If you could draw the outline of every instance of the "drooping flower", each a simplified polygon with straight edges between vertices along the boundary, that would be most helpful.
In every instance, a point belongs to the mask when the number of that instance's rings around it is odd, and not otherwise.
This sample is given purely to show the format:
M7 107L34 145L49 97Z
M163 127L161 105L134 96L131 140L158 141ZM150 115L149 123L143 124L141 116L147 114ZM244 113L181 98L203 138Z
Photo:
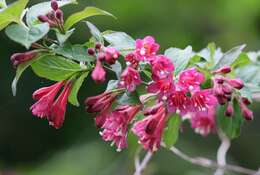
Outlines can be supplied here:
M135 90L137 85L141 84L141 78L139 72L133 68L129 66L123 71L123 73L121 75L121 80L120 78L119 85L117 85L121 88L125 88L130 92L134 91Z
M136 53L138 57L141 61L145 61L150 57L156 55L156 54L160 47L159 44L155 43L155 39L151 36L148 36L143 39L137 39L136 42Z
M119 53L115 48L111 47L104 47L103 50L105 58L105 60L108 64L112 65L113 63L114 65L119 56Z
M190 98L186 96L184 91L180 91L174 90L169 96L167 100L167 108L169 112L175 113L179 114L183 116L184 115L188 112L190 111Z
M157 81L158 80L167 78L169 76L171 77L173 73L174 69L174 66L172 62L166 57L162 55L158 55L158 56L153 57L153 60L151 60L152 70L152 76L153 80Z
M51 86L42 88L38 90L33 93L33 99L38 100L35 104L32 105L30 109L32 110L33 115L37 116L41 118L47 117L50 115L52 106L55 98L58 92L64 84L63 80L62 82L59 82Z
M245 119L249 121L252 120L253 120L254 116L253 117L253 112L246 106L248 105L247 102L244 102L243 98L241 98L239 103L242 114Z
M135 123L132 129L133 133L139 137L139 143L143 145L144 149L152 151L152 152L157 151L160 146L161 139L163 130L165 126L166 118L166 111L164 105L163 107L163 103L159 103L154 107L149 109L144 113L146 116L145 118Z
M148 85L147 90L150 93L158 93L159 97L159 99L161 99L166 100L168 97L172 92L175 89L172 78L170 76L169 78L163 79L156 81L153 82Z
M125 60L127 64L135 69L138 67L139 63L140 60L138 59L136 53L134 52L132 52L130 53L125 56Z
M215 129L215 109L216 108L212 107L208 109L210 110L205 111L197 112L191 114L190 123L191 121L191 126L195 131L195 132L204 136L206 136L212 131Z
M140 106L138 105L133 106L129 105L124 105L119 107L113 111L106 117L105 121L102 126L103 131L101 132L100 133L102 137L105 141L112 141L112 144L115 144L117 147L117 151L121 151L123 149L127 147L127 138L128 128L129 124L140 109Z
M20 53L16 53L11 56L11 60L14 66L16 66L22 63L24 63L31 60L37 56L37 51L28 51L30 52Z
M65 85L63 90L52 106L51 108L51 112L49 116L47 117L49 121L49 124L57 129L61 128L61 127L63 124L65 117L67 101L69 95L71 90L72 84L71 82L67 82L67 84Z
M107 91L99 95L91 97L89 97L85 100L86 110L87 112L94 113L98 112L102 113L107 111L109 109L116 98L117 97L117 93L111 91Z
M190 91L192 92L200 90L200 86L205 80L205 78L203 74L199 72L198 72L196 68L190 68L185 70L180 74L178 84L181 89L186 91L186 92Z
M94 69L92 72L91 76L94 81L98 83L101 83L105 81L106 73L104 69L100 60L98 59L97 59L95 68Z

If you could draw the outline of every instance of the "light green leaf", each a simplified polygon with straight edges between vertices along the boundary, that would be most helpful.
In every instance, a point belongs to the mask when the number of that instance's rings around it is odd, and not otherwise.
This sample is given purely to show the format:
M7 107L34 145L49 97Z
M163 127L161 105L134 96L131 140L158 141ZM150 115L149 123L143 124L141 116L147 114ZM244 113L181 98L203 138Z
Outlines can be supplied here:
M174 115L170 117L167 123L167 127L165 128L163 136L163 140L167 147L169 148L173 146L177 141L178 139L179 131L181 124L181 117L175 114Z
M77 106L81 105L79 104L77 96L78 96L78 93L86 77L88 76L89 72L88 70L87 72L85 72L76 80L75 81L73 84L69 97L68 96L68 101L72 104L76 106Z
M39 59L44 56L46 56L46 54L43 55L39 54L38 56L31 60L27 62L23 63L18 66L16 71L16 75L12 83L12 90L13 96L16 96L17 88L17 84L23 72L32 64Z
M93 61L94 59L93 57L88 55L87 52L87 48L83 47L85 46L77 45L73 45L69 43L65 43L64 46L54 49L55 53L56 53L70 59L78 61L89 62Z
M116 61L115 64L111 65L112 70L114 71L118 79L120 79L122 71L122 66L120 62L118 61Z
M253 63L255 64L251 64L237 69L235 71L236 76L240 78L246 83L249 85L251 84L252 86L256 85L254 86L260 86L260 65L257 63Z
M44 2L37 4L29 8L29 9L26 16L26 21L28 26L31 27L36 24L38 23L38 16L41 15L45 15L52 10L51 6L51 2ZM78 2L75 0L60 0L62 1L57 1L60 7L70 4L75 4Z
M241 53L237 59L231 64L232 69L235 69L236 68L245 66L251 63L252 63L252 62L246 53Z
M130 52L134 51L135 47L135 40L131 37L125 33L123 32L115 32L109 31L111 32L106 32L103 36L108 43L110 43L111 46L115 48L123 55L125 55L129 53Z
M124 105L129 104L127 105L135 104L139 104L141 103L137 92L135 91L131 93L127 93L127 92L122 95L117 101L120 105Z
M58 32L56 32L56 35L58 40L61 45L63 45L74 32L76 30L74 28L68 31L64 34L62 34Z
M7 5L5 0L0 0L0 8L7 8Z
M103 38L101 33L96 26L91 23L87 21L86 23L88 27L90 30L90 32L96 41L100 43L104 43Z
M74 74L78 72L82 71L80 65L72 61L59 56L51 55L49 56L45 56L40 59L36 62L31 65L34 72L40 77L55 81L60 81L65 80L69 78Z
M83 11L75 13L70 16L69 16L64 25L65 26L65 30L69 30L72 26L84 19L92 16L102 15L111 16L114 18L116 18L113 15L108 12L105 11L95 7L86 7Z
M237 59L238 59L240 54L241 54L243 49L244 49L246 45L240 45L242 46L238 46L233 48L224 54L221 59L217 62L216 63L215 68L213 69L217 69L222 67L226 65L232 65L236 60Z
M189 62L192 57L192 48L193 47L189 46L184 49L184 50L177 48L170 48L165 51L165 56L167 56L173 63L175 67L175 74L177 75L188 66Z
M107 85L106 91L109 91L117 88L118 86L118 80L110 80Z
M29 0L19 0L10 5L6 8L0 12L0 31L10 24L12 22L21 23L20 19L24 9L26 6ZM1 1L3 8L6 5L5 2L6 1Z
M47 23L44 23L36 25L35 26L29 29L24 27L24 26L16 24L11 25L5 29L7 30L5 31L8 37L14 41L19 43L23 45L28 49L30 48L31 44L32 44L43 38L49 31L49 26Z
M234 111L234 115L231 117L226 117L224 114L226 107L227 106L220 106L218 111L217 120L219 126L226 135L231 139L237 138L240 134L242 125L243 125L244 121L244 119L241 113L240 107L237 101L235 99L233 103Z

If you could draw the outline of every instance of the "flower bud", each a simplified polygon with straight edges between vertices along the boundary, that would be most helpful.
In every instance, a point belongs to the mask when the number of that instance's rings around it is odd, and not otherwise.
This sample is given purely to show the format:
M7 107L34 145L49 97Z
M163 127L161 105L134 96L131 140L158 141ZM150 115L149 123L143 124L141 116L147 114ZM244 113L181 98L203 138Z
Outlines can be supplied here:
M59 9L58 9L55 14L55 15L58 20L63 21L63 12Z
M100 50L102 46L100 43L98 43L95 45L95 49Z
M225 83L222 87L223 92L228 95L232 94L232 88L228 85L226 84Z
M248 98L242 97L242 101L246 106L247 104L247 106L251 104L251 102Z
M99 52L101 53L98 53L97 59L101 61L104 61L105 59L105 54L103 52Z
M38 15L38 20L41 22L48 22L49 21L48 17L44 15L40 15L39 17Z
M105 71L102 66L102 64L100 60L97 60L96 65L91 75L92 79L98 83L101 83L105 81L106 72Z
M37 52L33 51L28 51L30 52L20 53L16 53L11 56L11 58L10 58L14 66L16 66L20 64L28 61L34 58L37 54Z
M87 52L88 52L89 55L93 56L95 54L95 50L92 48L88 48Z
M237 78L235 79L229 79L227 80L230 85L235 88L239 90L243 88L244 86L244 84L242 80Z
M251 121L249 120L253 120L253 112L249 109L247 107L243 107L245 108L242 108L242 115L243 115L245 119Z
M233 104L231 103L229 103L227 107L225 112L225 116L229 117L233 116L234 112Z
M56 0L52 0L51 3L51 8L55 11L57 11L59 8L58 4Z
M213 72L215 74L226 74L231 72L231 67L229 66L224 66L220 68Z
M226 104L228 100L227 99L225 96L219 97L221 96L217 96L218 103L221 105L222 105Z
M218 84L223 84L224 82L224 78L222 77L216 77L214 78L214 82L216 82Z
M54 14L56 13L52 11L48 13L47 16L49 19L49 20L54 21L55 21L56 15Z

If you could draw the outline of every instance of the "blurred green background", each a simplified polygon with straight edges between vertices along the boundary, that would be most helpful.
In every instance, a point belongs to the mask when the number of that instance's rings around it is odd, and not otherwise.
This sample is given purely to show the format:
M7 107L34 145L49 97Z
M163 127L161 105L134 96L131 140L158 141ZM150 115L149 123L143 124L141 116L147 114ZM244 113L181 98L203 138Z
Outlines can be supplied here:
M17 97L13 97L10 88L15 72L9 59L10 55L15 52L24 51L22 47L11 41L1 31L0 36L0 63L1 67L0 72L1 85L0 96L1 101L0 110L0 175L129 175L133 173L134 164L133 157L135 145L131 143L129 149L117 153L113 147L102 141L93 122L93 116L84 113L84 105L78 108L68 105L65 123L61 130L56 130L49 126L47 121L38 119L31 114L29 108L32 103L31 93L35 90L50 83L46 80L37 78L30 69L26 71L19 84ZM89 19L102 30L113 30L124 31L136 38L152 34L161 45L162 50L172 46L182 48L188 45L192 45L194 50L198 51L212 41L225 50L243 43L247 44L247 50L260 50L260 0L254 0L78 0L79 5L64 8L66 15L84 8L86 6L96 6L114 14L119 19L115 20L108 17L98 17ZM233 141L231 149L228 154L228 161L250 168L255 169L260 168L260 133L259 104L254 104L255 121L245 124L241 137ZM212 171L195 166L179 159L166 150L160 150L154 157L147 170L144 174L151 175L195 175L212 174ZM193 133L187 124L180 138L177 147L191 155L205 156L214 159L219 142L215 134L204 138ZM79 93L81 102L88 96L100 93L105 87L96 85L89 79ZM83 43L90 37L87 28L83 23L78 26L77 32L72 38L73 43ZM39 0L31 0L31 5L40 2Z

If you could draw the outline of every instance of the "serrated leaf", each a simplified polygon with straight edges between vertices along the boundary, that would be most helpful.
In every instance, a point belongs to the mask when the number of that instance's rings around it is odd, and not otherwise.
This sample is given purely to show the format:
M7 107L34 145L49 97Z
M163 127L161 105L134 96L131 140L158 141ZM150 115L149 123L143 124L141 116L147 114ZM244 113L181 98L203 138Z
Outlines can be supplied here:
M42 57L46 55L38 55L38 56L31 60L27 62L21 64L17 67L16 74L15 78L13 80L11 88L12 86L12 89L13 96L15 96L17 91L17 84L23 72L33 63Z
M75 60L77 61L90 62L94 60L94 57L88 55L87 52L87 48L81 45L73 45L69 43L65 43L62 47L55 48L54 51L56 53L65 57L69 59Z
M165 143L168 148L172 147L177 141L178 139L179 131L181 124L181 117L175 114L175 115L172 116L168 119L167 126L164 131L163 138L164 143Z
M115 48L123 55L125 55L131 52L135 49L135 40L127 34L123 32L114 32L110 31L103 34L103 36L108 43L110 43L111 46Z
M113 15L108 12L105 11L95 7L86 7L83 11L75 13L70 16L69 16L64 25L65 29L65 30L69 30L72 26L84 19L92 16L102 15L109 16L113 16L111 17L115 18Z
M118 86L118 80L110 80L107 85L106 91L109 91L117 88Z
M5 31L8 37L14 41L21 44L27 48L28 49L29 49L31 45L44 37L49 31L49 26L47 23L44 23L36 25L29 29L21 25L15 24L8 26Z
M10 24L12 22L21 23L20 20L22 14L24 9L29 1L30 0L19 0L10 5L6 8L0 12L0 31ZM5 1L3 1L1 2L3 7L7 5L6 4Z
M100 43L104 43L103 38L101 33L97 27L91 23L87 21L86 23L88 27L90 30L90 32L96 41Z
M242 125L243 125L244 121L244 119L241 113L240 107L237 101L235 99L233 102L234 111L234 115L231 117L226 117L224 114L226 107L227 106L220 106L218 112L217 119L218 125L227 136L231 139L237 138L240 134Z
M56 32L56 35L58 40L61 46L62 45L63 45L74 32L75 30L75 28L72 29L68 31L64 34L62 34L58 32Z
M65 80L69 78L74 74L82 70L79 64L75 63L76 62L71 61L59 56L52 55L50 56L45 56L40 59L36 62L31 65L34 72L40 77L55 81L60 81Z
M216 64L214 68L215 69L221 68L222 67L226 65L229 66L227 65L232 65L236 60L237 59L238 59L240 54L241 54L243 49L244 49L246 45L240 45L242 46L238 46L233 48L224 54Z
M187 67L189 62L192 57L193 53L192 52L192 48L193 47L189 46L184 49L183 50L178 48L170 48L165 51L165 56L166 56L171 59L175 67L175 75L177 75L183 70Z
M88 70L88 72L84 72L79 78L74 81L70 94L68 98L68 101L73 105L78 106L81 104L79 104L77 96L78 96L78 93L86 77L88 76L89 72Z
M38 16L42 15L46 15L47 13L52 11L51 4L51 2L43 2L38 4L37 4L29 8L29 9L26 16L26 21L28 26L31 27L34 25L38 24ZM61 1L57 1L60 7L70 4L75 4L78 2L75 0L59 0Z

